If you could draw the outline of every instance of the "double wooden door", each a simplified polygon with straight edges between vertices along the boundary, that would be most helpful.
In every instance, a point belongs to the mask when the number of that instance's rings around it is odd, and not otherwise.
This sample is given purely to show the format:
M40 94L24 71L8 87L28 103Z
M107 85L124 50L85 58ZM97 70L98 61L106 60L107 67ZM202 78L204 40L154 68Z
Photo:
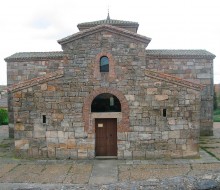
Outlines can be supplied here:
M117 119L113 118L108 118L106 119L95 119L95 132L96 136L95 147L96 156L117 156Z

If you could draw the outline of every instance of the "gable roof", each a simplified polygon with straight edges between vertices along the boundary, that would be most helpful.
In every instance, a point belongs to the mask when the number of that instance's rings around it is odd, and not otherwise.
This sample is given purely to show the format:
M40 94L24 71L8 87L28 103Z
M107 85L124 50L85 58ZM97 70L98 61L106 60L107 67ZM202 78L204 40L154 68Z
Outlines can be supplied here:
M160 72L158 72L150 70L145 70L145 75L151 78L152 78L164 81L170 83L180 86L186 87L192 89L199 91L201 91L205 86L203 85L191 82L178 77L171 75Z
M138 22L128 21L121 20L109 19L107 17L107 19L95 21L89 22L79 23L77 26L77 27L82 26L90 26L92 27L103 24L118 25L128 25L139 26Z
M62 51L54 51L52 52L24 52L16 53L6 58L5 59L6 62L20 61L23 60L21 61L30 60L40 60L57 59L63 59L64 55Z
M90 22L79 23L77 26L80 31L84 29L90 28L93 27L100 25L106 25L106 24L118 27L127 28L135 28L136 32L137 32L139 25L137 22L128 21L120 20L110 19L110 16L108 15L107 19L101 20Z
M159 58L203 58L214 59L215 57L215 55L205 50L197 49L198 50L182 49L154 49L150 49L146 50L146 56L150 57Z
M129 31L128 30L117 27L111 25L103 24L105 25L100 25L93 27L89 28L74 34L66 37L62 39L58 40L58 43L62 45L76 40L89 35L102 31L108 31L114 33L130 38L140 41L147 44L151 41L151 38L146 37L133 32Z
M64 71L62 70L58 70L58 71L51 73L49 73L43 76L27 80L23 81L23 82L12 85L8 87L8 91L14 92L24 89L40 84L50 81L55 79L60 78L64 76Z

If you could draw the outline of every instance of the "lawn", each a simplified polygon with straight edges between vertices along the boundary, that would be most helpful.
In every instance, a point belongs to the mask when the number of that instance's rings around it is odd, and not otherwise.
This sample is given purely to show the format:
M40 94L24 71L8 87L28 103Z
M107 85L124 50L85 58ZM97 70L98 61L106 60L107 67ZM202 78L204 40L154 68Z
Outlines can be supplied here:
M213 120L215 122L220 122L220 108L219 108L215 110L214 109Z

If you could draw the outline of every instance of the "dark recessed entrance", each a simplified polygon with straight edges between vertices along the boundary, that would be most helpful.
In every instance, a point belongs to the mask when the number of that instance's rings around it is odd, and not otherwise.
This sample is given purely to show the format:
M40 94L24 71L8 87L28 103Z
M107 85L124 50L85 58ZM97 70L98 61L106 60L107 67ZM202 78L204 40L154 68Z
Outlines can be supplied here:
M91 112L96 112L95 125L95 155L98 156L117 156L117 114L121 114L116 112L122 112L121 111L121 105L119 99L115 96L109 93L104 93L97 96L96 96L92 102L91 108ZM115 112L110 114L114 117L113 118L109 117L110 112Z
M115 96L111 94L107 93L102 93L104 94L101 94L97 96L96 97L93 101L91 107L91 112L121 112L121 105L119 99Z

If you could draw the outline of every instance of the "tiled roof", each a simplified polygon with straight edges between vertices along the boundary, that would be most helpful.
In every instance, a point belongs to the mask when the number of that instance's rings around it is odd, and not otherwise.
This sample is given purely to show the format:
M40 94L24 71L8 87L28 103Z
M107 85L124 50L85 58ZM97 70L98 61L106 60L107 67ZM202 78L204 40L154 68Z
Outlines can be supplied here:
M136 22L128 21L121 20L107 19L103 19L105 20L101 20L90 22L80 23L76 26L79 27L91 27L104 24L115 25L115 26L120 25L120 26L123 25L130 25L138 27L140 25Z
M162 50L157 49L153 50L147 49L146 52L146 56L150 56L160 58L205 58L214 59L215 57L215 55L205 50L183 50L161 49Z
M110 25L100 25L87 29L84 30L59 40L58 41L59 44L65 44L67 43L83 37L100 31L105 30L117 33L123 36L125 36L129 38L133 38L137 40L148 44L151 40L151 38L146 37L130 31Z
M24 89L40 84L59 78L63 77L64 73L63 70L58 70L58 71L51 73L49 73L43 76L39 77L24 81L20 83L13 85L12 85L7 89L10 91L14 92Z
M29 60L39 60L56 59L62 59L63 57L64 56L62 51L55 51L53 52L24 52L16 53L6 58L5 59L6 62L17 61L23 60L21 61Z
M170 83L185 87L193 89L199 91L200 91L206 86L199 84L195 83L179 78L172 75L167 74L163 73L150 70L145 70L145 75L151 78L152 78L164 81Z
M205 50L170 50L166 49L160 50L154 49L156 50L147 49L146 52L146 56L160 58L203 58L214 59L215 55ZM39 60L58 59L63 59L64 55L63 51L55 51L53 52L26 52L16 53L4 59L7 62L31 60ZM60 44L60 41L67 41L71 39L72 38L83 35L86 31L88 32L92 29L88 29L72 35L62 39L58 41ZM120 30L126 31L126 34L132 33L136 36L140 37L144 37L135 33L121 29ZM146 37L145 37L146 39L151 39Z

